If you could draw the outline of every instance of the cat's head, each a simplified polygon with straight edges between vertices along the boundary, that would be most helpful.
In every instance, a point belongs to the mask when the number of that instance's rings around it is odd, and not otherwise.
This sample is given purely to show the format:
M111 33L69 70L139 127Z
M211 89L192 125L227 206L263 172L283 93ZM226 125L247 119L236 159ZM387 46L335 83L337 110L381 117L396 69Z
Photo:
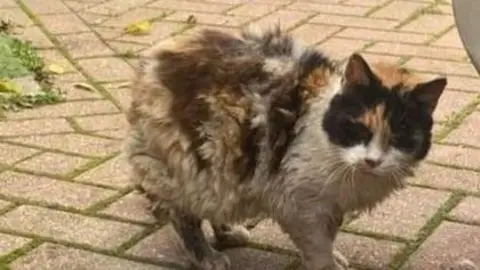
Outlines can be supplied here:
M431 143L433 121L432 116L441 95L447 83L446 78L439 78L424 82L419 82L413 79L413 75L404 69L389 65L379 66L370 65L358 54L353 54L348 60L342 79L341 90L332 98L323 120L322 126L330 141L340 153L339 157L346 163L364 170L384 174L400 169L406 169L424 159L429 151Z

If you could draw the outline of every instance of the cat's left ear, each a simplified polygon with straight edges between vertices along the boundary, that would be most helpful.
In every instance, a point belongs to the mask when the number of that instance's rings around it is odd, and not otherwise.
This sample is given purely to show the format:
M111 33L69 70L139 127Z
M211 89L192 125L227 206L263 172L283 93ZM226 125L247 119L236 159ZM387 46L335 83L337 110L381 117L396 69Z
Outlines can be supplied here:
M444 90L447 84L447 80L444 76L440 78L437 78L430 81L418 84L412 92L416 99L420 101L427 106L427 110L432 115L438 103L438 101Z
M344 82L346 86L357 87L366 87L370 86L373 78L373 74L369 66L362 56L357 53L353 53L349 58L346 67L344 75Z

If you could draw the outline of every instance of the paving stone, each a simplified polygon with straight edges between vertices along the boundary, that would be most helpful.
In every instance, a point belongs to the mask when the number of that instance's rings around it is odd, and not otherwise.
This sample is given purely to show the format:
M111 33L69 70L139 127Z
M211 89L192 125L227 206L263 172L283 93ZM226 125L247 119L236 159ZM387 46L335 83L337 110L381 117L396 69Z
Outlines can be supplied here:
M480 211L477 210L480 209L480 198L476 197L467 197L457 206L449 213L449 216L455 218L455 219L460 220L467 222L474 222L480 224ZM478 184L478 189L480 192L480 184Z
M449 222L443 222L425 242L420 247L402 269L414 270L435 269L443 269L440 267L451 266L460 259L469 259L478 265L480 264L480 249L478 248L480 245L480 227L453 223Z
M140 226L103 219L91 217L33 206L22 205L15 209L0 217L0 226L6 229L14 230L19 232L30 233L45 237L51 237L59 240L90 245L94 247L106 249L116 248L142 230Z
M385 234L414 239L420 228L425 225L426 221L432 217L444 202L448 199L450 194L446 192L414 187L410 187L399 192L378 206L372 213L363 215L357 219L350 223L348 227L359 230Z
M319 25L309 24L304 24L297 28L292 31L292 35L306 45L312 45L320 42L324 40L339 30L340 30L340 27L334 26Z
M138 44L129 42L113 41L106 41L107 44L114 50L119 54L126 55L133 53L137 53L142 50L143 50L149 47L148 46L144 44Z
M347 28L335 35L338 37L343 37L355 39L375 41L386 41L398 43L408 43L417 44L424 43L430 36L423 34L409 33L389 31L379 30L365 29L351 28Z
M116 58L99 58L95 59L84 59L78 61L79 65L91 76L98 81L107 81L126 80L130 80L133 76L133 70L128 64L121 60Z
M317 48L324 51L329 55L336 58L341 59L345 58L349 56L354 52L359 50L369 43L368 41L355 40L342 38L333 37L328 39L324 42L320 44Z
M57 13L69 13L70 11L68 8L62 1L58 0L44 0L40 1L34 0L24 0L23 2L32 12L36 14Z
M279 23L282 29L288 29L294 26L303 20L307 19L313 13L308 12L289 10L279 10L249 24L262 29L266 29L270 28L274 25Z
M401 58L397 56L386 55L380 54L366 53L362 53L362 55L365 59L367 61L370 63L378 62L397 63L401 60Z
M39 16L39 17L50 33L56 34L77 33L75 32L89 31L89 29L78 17L73 14L61 14L57 15L53 15Z
M45 243L28 254L18 259L12 263L12 270L42 270L61 269L82 270L86 269L97 270L102 270L106 269L113 270L123 270L127 269L132 270L168 270L168 268L130 261L116 257L105 255L59 245L49 243Z
M90 131L108 130L123 129L127 128L128 124L125 114L116 114L112 115L100 115L81 117L75 118L75 121L82 129Z
M38 119L34 120L28 120L16 121L0 122L0 136L18 136L36 134L42 134L64 132L73 131L73 130L65 119Z
M92 156L104 156L109 155L120 150L120 144L116 141L86 135L76 134L56 134L54 135L32 136L11 139L11 141L22 143L55 150L62 150L68 152ZM50 123L54 120L50 119Z
M438 188L448 189L449 188L456 189L473 192L477 192L480 191L480 185L478 179L480 179L480 173L472 171L467 170L447 168L434 165L430 165L424 164L418 170L415 177L408 180L412 183Z
M3 20L11 21L24 27L31 26L33 25L33 23L27 15L19 8L11 8L9 9L0 9L0 17Z
M456 28L453 28L453 29L449 31L434 42L431 44L435 46L439 46L452 47L462 49L464 48L462 43L458 32Z
M354 27L369 28L388 29L392 29L398 22L391 20L371 18L365 17L351 16L341 15L319 14L310 20L309 23L331 24L333 25Z
M363 6L370 7L374 7L383 5L384 3L388 1L389 0L346 0L348 1L344 1L341 3L348 5Z
M54 204L59 204L66 207L85 208L109 197L115 195L114 191L70 182L51 179L46 177L36 176L13 172L5 172L0 175L3 179L0 183L0 193L10 196L36 201L42 201Z
M94 86L89 83L83 76L81 76L73 81L67 81L67 75L63 76L59 76L55 79L54 83L54 87L56 87L62 91L66 100L69 101L75 101L87 99L103 99L103 96L96 90ZM78 83L85 84L92 87L94 90L87 90L74 86ZM112 107L116 110L112 103L105 106L101 106L96 109L104 110ZM71 105L65 105L65 107L71 106L75 107L80 105L77 104ZM93 102L94 105L100 103ZM65 77L64 79L60 79L61 77Z
M480 150L477 150L460 146L451 146L434 144L430 152L428 159L435 162L442 164L452 165L467 168L480 168Z
M12 205L13 204L7 201L1 200L0 201L0 211L4 211L4 210Z
M78 12L83 11L94 6L98 5L98 2L92 1L84 1L80 2L73 0L71 1L64 1L64 3L74 11Z
M384 7L375 12L370 15L372 17L378 18L395 19L401 21L406 19L414 14L414 13L427 6L427 3L412 2L402 1L397 0L393 1Z
M454 20L452 16L435 14L424 14L402 27L401 26L401 30L407 30L405 31L424 33L436 34L447 29L455 24Z
M95 31L100 35L101 35L103 39L114 39L118 38L123 35L124 35L124 29L122 28L111 28L103 27L97 26L99 27L92 27L94 31Z
M149 35L144 35L140 36L136 35L130 35L126 34L116 40L134 42L142 43L148 45L152 45L156 42L169 37L186 29L189 25L181 23L165 22L157 22L153 23Z
M104 86L107 91L120 105L123 109L127 109L130 106L131 98L129 87L122 87L126 84L122 83L113 83L111 84L105 84Z
M297 249L294 245L287 234L283 233L279 225L271 220L265 220L257 224L254 229L251 230L251 241L258 243L277 246L289 249Z
M148 209L149 202L144 195L134 192L132 192L123 197L110 205L105 209L99 212L106 214L127 219L143 222L153 223L156 221Z
M231 8L232 5L216 3L209 3L195 2L184 0L159 0L149 6L159 8L165 9L178 10L194 11L199 12L204 12L221 13Z
M289 9L307 11L314 11L318 12L335 14L350 15L355 15L360 16L365 14L368 10L368 8L359 6L349 6L345 5L327 4L320 3L300 2L296 2L288 6Z
M59 36L58 39L62 45L64 49L68 50L70 55L75 58L83 57L104 56L111 55L114 53L111 49L107 47L105 43L98 38L95 34L91 33L79 33L81 34L65 35Z
M130 166L123 155L118 156L104 163L97 167L82 174L76 178L78 181L94 183L113 187L124 188L132 184L129 179L130 173Z
M250 18L246 17L227 16L222 14L200 13L196 12L192 14L193 13L187 12L176 12L163 20L170 21L188 23L189 16L194 16L196 25L197 24L218 25L222 25L236 27L244 24L250 20Z
M53 117L77 116L81 116L93 114L112 113L118 112L118 110L110 101L106 100L91 100L87 101L79 101L62 103L40 107L33 110L25 110L20 112L9 114L8 115L10 119L40 118ZM51 119L57 121L62 119ZM43 121L41 120L34 120L37 121Z
M16 2L13 0L3 0L1 1L0 2L0 8L4 9L5 8L12 8L17 7Z
M403 56L413 56L431 58L435 58L451 60L462 60L466 55L465 51L463 50L452 48L441 48L429 46L421 45L413 45L409 44L393 43L380 42L365 50L365 51L376 53L383 53L396 55Z
M230 14L236 16L257 17L263 16L269 13L274 11L278 8L278 4L273 3L271 4L245 3L247 4L242 5L238 7L228 11L227 14Z
M245 248L233 248L235 249L230 249L224 252L229 256L232 265L231 269L234 270L257 270L255 269L273 270L283 269L293 262L294 258L289 256L283 255L278 254L260 250Z
M476 92L480 93L480 79L476 78L469 78L457 76L449 75L448 78L448 84L449 88L469 91Z
M89 161L88 159L61 154L55 153L43 153L34 157L16 164L16 167L40 172L60 175L64 175L69 173L73 171L77 168L86 165Z
M39 150L13 145L0 143L0 163L1 163L9 165L19 161L35 154L39 152Z
M480 112L475 112L465 118L460 126L455 130L450 133L445 140L448 142L472 145L480 147L480 129L478 128L480 125Z
M468 93L453 91L445 91L442 95L439 101L436 109L433 116L435 121L448 121L448 118L452 116L452 114L460 112L463 108L474 100L475 96L476 95Z
M54 47L54 45L48 38L40 29L40 28L36 26L32 26L30 27L23 28L18 32L20 33L16 33L13 35L20 38L23 40L30 41L35 48L49 48Z
M0 256L3 256L8 254L19 248L20 248L26 244L30 241L30 239L22 237L10 235L2 233L0 233Z
M38 51L39 55L43 58L46 66L53 64L58 65L63 68L65 73L71 72L75 72L77 71L70 61L57 50L42 50Z
M350 263L354 263L358 265L361 265L368 269L388 269L388 264L394 255L401 250L405 245L385 240L378 240L371 238L345 233L339 233L336 240L335 245L340 252L348 259Z
M110 19L104 20L101 24L102 26L111 27L124 28L126 25L140 21L146 20L150 20L162 17L168 14L168 13L160 11L156 9L140 7L131 10L118 16L112 17L107 17Z
M123 129L117 129L115 130L106 130L95 132L97 135L109 137L113 139L122 140L125 138L125 132L127 132Z
M174 263L178 264L184 267L188 267L188 263L187 259L184 255L183 251L181 251L181 246L179 241L181 241L173 230L172 225L166 225L161 228L152 234L143 239L133 247L126 251L126 253L132 255L149 259L159 261Z
M435 7L435 10L441 12L443 14L453 15L453 10L451 5L439 5Z
M90 13L102 14L103 15L112 16L120 14L129 10L135 7L142 6L150 1L146 0L112 0L110 1L106 1L101 4L92 7L87 10Z
M471 76L475 77L478 75L474 67L470 63L466 63L447 61L437 60L431 59L413 58L406 63L407 67L420 71L434 72L446 74L458 75Z

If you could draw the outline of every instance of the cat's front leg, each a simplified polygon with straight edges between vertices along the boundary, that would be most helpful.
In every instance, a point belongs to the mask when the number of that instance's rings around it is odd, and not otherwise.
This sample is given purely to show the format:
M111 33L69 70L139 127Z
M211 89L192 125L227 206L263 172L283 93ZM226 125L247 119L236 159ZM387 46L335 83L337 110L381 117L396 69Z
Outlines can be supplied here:
M324 211L318 212L318 209L307 210L289 214L288 217L278 221L283 230L288 234L294 243L301 252L304 264L306 270L348 270L348 262L338 251L334 250L333 245L338 228L341 224L342 220L342 214L333 214L328 211Z

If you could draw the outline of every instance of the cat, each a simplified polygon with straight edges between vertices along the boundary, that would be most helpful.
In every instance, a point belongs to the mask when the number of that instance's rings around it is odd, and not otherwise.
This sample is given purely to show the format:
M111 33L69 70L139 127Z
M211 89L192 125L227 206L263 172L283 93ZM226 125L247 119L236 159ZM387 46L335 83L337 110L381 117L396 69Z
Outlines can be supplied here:
M202 221L209 220L218 243L241 245L248 241L248 230L238 225L249 219L273 218L289 236L300 252L307 270L346 270L349 262L332 246L345 213L372 209L391 194L405 186L405 180L427 155L431 146L433 113L447 83L445 76L423 81L406 69L388 64L370 64L358 53L352 53L343 65L315 49L302 46L278 26L264 31L243 30L240 36L208 29L186 37L181 37L156 45L142 57L132 89L132 100L127 116L130 127L125 150L132 168L132 180L152 203L152 212L160 219L167 217L180 237L194 269L223 270L231 268L229 258L209 245L201 228Z

